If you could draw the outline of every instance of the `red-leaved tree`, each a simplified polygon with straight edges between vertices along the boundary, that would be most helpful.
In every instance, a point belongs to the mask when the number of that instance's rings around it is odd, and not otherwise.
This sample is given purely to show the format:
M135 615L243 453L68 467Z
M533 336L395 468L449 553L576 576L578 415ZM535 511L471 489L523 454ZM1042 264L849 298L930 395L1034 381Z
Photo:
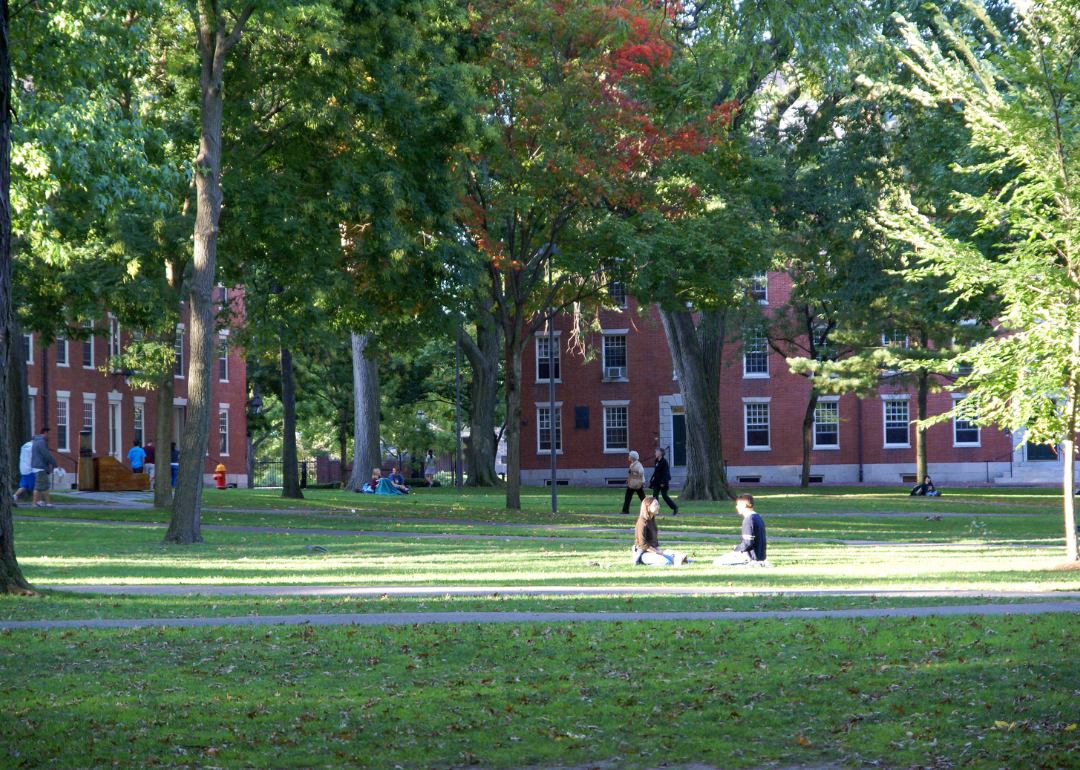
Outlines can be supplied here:
M698 204L695 187L670 171L680 163L703 153L709 147L721 111L704 111L680 103L673 65L681 54L671 35L674 10L668 5L627 0L560 2L553 0L482 0L474 5L476 41L483 51L482 138L464 166L466 189L461 229L486 269L495 323L501 328L506 350L505 394L507 409L507 508L520 508L520 449L522 356L529 340L554 311L600 298L607 281L626 277L633 269L641 228L651 221L683 217Z

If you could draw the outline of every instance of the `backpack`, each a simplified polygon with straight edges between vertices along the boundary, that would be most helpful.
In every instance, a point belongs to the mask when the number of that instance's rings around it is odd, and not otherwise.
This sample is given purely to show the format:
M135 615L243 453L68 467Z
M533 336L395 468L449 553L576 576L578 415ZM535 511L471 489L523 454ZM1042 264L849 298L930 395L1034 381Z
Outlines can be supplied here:
M22 446L20 451L19 468L21 475L27 475L31 473L32 469L32 452L33 442L29 441Z

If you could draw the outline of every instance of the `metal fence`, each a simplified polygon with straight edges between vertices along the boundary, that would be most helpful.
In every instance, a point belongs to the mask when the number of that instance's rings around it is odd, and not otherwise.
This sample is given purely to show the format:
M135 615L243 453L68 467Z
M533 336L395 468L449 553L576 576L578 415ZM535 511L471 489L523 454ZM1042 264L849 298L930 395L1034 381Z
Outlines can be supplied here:
M269 461L255 460L254 465L254 488L279 488L283 486L283 475L284 461ZM309 481L315 482L315 461L298 461L298 469L301 488L306 488Z

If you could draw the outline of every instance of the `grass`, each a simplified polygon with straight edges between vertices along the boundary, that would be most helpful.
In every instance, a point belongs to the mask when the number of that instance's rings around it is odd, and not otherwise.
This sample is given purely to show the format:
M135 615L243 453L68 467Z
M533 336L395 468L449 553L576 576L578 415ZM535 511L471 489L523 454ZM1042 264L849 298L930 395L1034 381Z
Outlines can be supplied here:
M763 619L744 622L633 622L386 627L164 628L0 631L0 767L446 767L655 766L693 761L729 768L821 762L896 767L1076 767L1080 617L1069 615L904 619ZM205 544L182 548L159 546L160 532L146 527L97 524L85 519L164 523L167 511L69 508L15 512L69 521L16 520L16 549L26 577L39 586L181 583L192 593L176 596L107 596L48 591L37 597L0 597L0 618L8 620L189 617L426 611L661 611L835 609L1005 602L1009 599L769 595L770 591L864 589L1080 590L1080 572L1053 570L1063 557L1060 502L1053 489L961 489L937 500L911 499L899 488L753 489L769 528L771 569L720 570L710 564L738 532L730 504L689 503L682 510L706 515L661 519L661 543L684 541L700 562L678 570L633 568L627 559L633 518L616 515L620 490L560 488L560 515L549 514L547 490L525 489L522 512L504 510L499 492L424 490L407 498L380 498L319 489L302 501L284 501L272 491L206 491L203 524L330 530L320 534L205 531ZM199 596L204 585L387 586L561 586L722 588L741 595L338 597ZM341 530L448 537L356 537ZM845 546L836 540L885 540L885 545Z
M608 759L627 769L698 760L728 768L824 761L895 767L1059 768L1077 765L1076 688L1080 670L1075 654L1080 618L1057 615L1036 617L752 621L739 623L616 623L385 627L296 627L37 632L4 632L1 636L0 760L5 768L160 767L329 767L424 768L583 765Z
M629 558L629 535L618 540L573 542L395 538L214 532L208 543L186 548L158 545L156 533L145 528L85 523L18 521L15 535L21 566L30 582L70 585L101 583L145 584L160 583L253 585L266 584L314 585L617 586L727 586L739 588L802 589L924 589L928 588L1046 590L1080 588L1079 573L1051 570L1061 559L1061 550L979 546L949 550L931 546L881 546L853 547L823 543L772 543L769 553L774 569L715 569L710 561L731 547L725 543L708 543L688 548L699 562L685 567L653 570L632 567ZM325 553L308 549L316 544L327 549Z

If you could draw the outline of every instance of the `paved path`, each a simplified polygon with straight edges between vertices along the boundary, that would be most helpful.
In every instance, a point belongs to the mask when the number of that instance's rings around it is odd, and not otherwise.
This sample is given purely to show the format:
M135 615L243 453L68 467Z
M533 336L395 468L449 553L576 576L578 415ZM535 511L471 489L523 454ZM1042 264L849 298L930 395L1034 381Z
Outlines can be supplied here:
M605 543L616 539L630 542L633 538L629 529L587 529L601 534L609 532L619 538L532 536L497 534L474 534L375 531L361 530L228 525L203 525L201 530L243 533L386 538L391 539L428 539L466 541L505 541L574 542ZM1049 543L992 543L994 544L890 541L828 538L770 536L770 542L827 543L858 547L880 546L961 550L973 550L991 548L1047 548L1055 546ZM715 545L715 540L736 540L738 535L666 530L663 543L674 546ZM13 516L14 521L32 521L166 529L166 525L158 522L148 522L28 516ZM696 542L684 538L700 538L705 542Z
M455 624L605 622L731 621L736 620L780 619L863 618L888 617L894 618L971 615L994 616L1058 613L1080 613L1080 601L1031 604L987 605L813 611L727 612L610 612L480 612L333 614L314 614L204 618L179 618L144 620L118 619L101 619L46 621L14 621L0 622L0 629L122 628L261 626L310 624L315 625L360 625L365 626L451 623Z
M608 586L604 587L552 586L369 585L230 585L208 584L85 584L80 585L36 583L39 588L61 591L127 595L273 596L366 597L417 597L562 596L601 597L648 596L813 596L941 598L1058 599L1080 599L1080 591L1037 591L930 589L830 589L740 588L709 586L696 587L646 586Z

